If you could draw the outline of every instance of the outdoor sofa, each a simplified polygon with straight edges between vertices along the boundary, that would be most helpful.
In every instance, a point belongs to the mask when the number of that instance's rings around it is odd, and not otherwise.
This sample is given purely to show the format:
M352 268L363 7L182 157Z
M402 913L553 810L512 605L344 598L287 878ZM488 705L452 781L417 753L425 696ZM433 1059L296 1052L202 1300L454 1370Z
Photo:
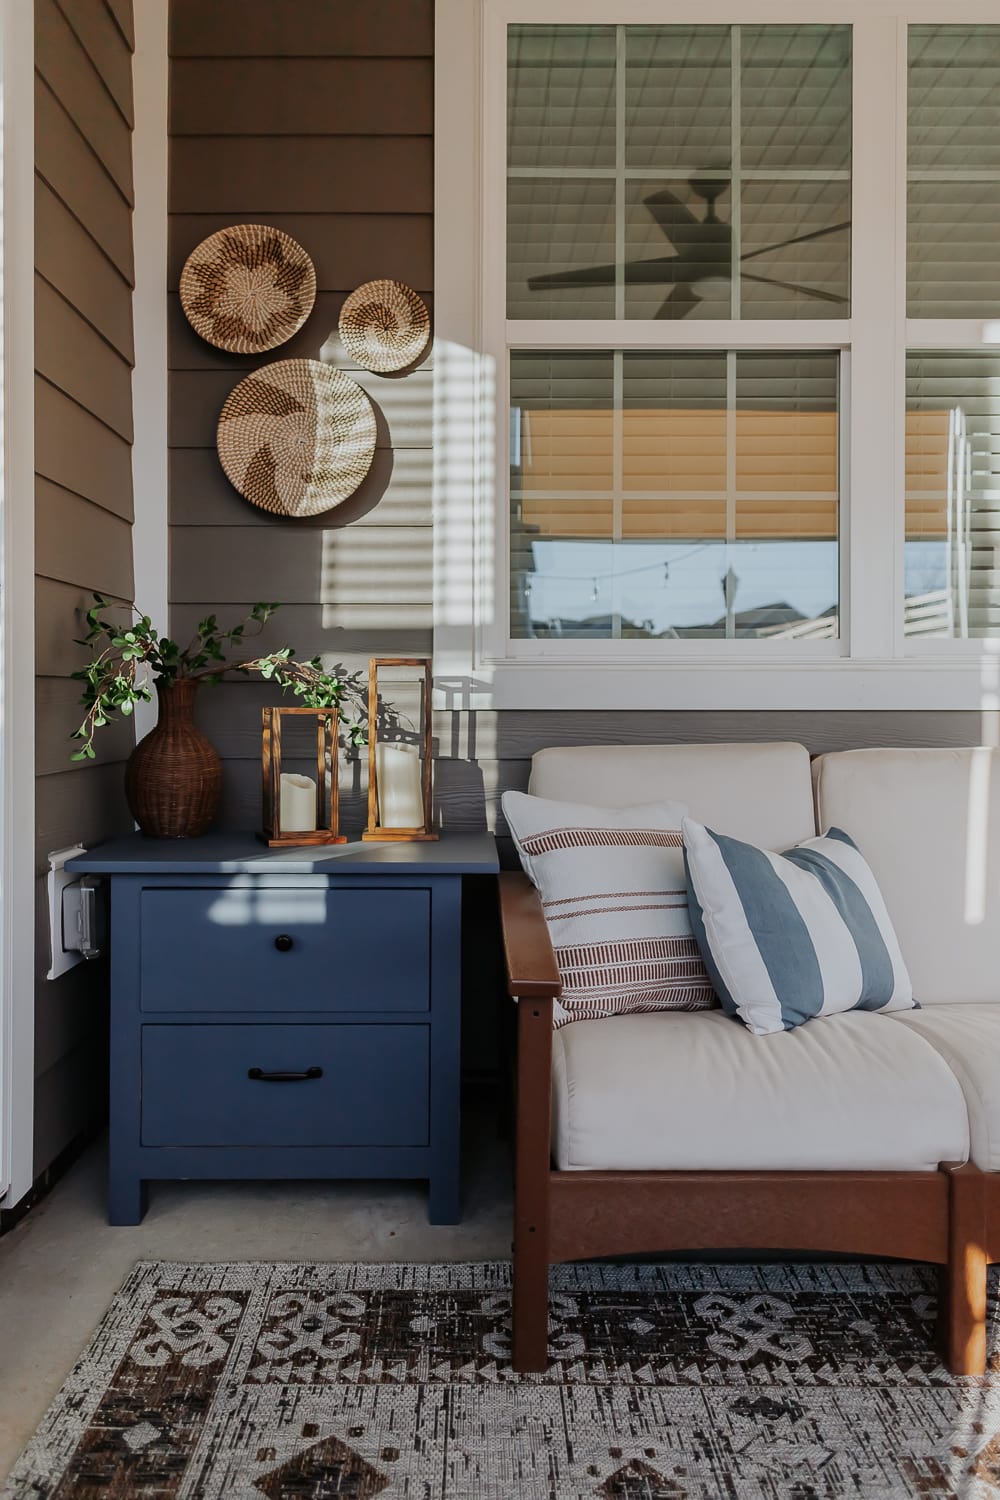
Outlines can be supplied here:
M666 798L686 803L692 818L734 837L777 852L835 825L852 835L879 882L921 1008L888 1014L865 1010L818 1017L793 1030L758 1036L720 1009L654 1012L574 1021L553 1030L553 1005L562 987L538 893L521 872L501 875L501 907L509 993L518 1002L513 1357L521 1372L546 1368L548 1269L554 1262L646 1252L779 1250L906 1258L940 1267L940 1341L943 1360L955 1374L981 1374L985 1361L986 1266L1000 1258L1000 751L989 749L864 749L811 757L799 744L547 748L534 756L529 792L571 803L614 808Z

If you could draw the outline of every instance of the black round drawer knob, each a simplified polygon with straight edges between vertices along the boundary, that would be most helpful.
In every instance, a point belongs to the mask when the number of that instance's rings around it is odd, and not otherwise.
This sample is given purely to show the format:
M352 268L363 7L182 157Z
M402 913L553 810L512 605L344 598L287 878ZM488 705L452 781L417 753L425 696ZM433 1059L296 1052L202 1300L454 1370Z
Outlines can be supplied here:
M280 934L274 940L274 946L280 952L287 952L291 950L293 946L293 939L290 935L284 934Z

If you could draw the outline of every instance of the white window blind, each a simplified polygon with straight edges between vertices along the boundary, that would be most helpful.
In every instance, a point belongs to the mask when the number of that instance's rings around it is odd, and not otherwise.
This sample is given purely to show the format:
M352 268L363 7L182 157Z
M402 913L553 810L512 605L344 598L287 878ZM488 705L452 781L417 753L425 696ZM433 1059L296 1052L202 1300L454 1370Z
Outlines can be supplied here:
M832 353L514 352L511 357L511 620L515 637L729 639L830 639L838 634L838 357Z
M849 307L851 100L851 28L847 26L514 26L508 30L508 316L515 319L560 318L843 318Z
M912 636L975 638L1000 634L1000 355L984 351L933 351L911 353L907 361L906 479L906 633Z

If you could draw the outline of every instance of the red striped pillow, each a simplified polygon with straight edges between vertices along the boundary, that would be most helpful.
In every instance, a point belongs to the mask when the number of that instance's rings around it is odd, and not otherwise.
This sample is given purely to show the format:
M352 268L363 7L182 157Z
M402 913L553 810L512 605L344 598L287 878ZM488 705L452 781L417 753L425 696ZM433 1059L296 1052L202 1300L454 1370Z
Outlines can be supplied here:
M502 800L505 817L517 844L522 865L539 890L563 984L562 1000L556 1002L555 1023L641 1011L702 1009L718 1003L692 931L688 912L681 827L687 809L681 804L657 803L622 809L593 808L508 791Z

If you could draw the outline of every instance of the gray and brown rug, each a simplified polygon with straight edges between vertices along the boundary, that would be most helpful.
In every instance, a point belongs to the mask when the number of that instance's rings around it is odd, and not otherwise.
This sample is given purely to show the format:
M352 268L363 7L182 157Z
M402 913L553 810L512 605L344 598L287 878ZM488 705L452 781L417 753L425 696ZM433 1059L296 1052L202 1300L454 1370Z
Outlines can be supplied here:
M505 1265L186 1265L141 1263L127 1280L1 1493L8 1500L50 1496L62 1500L335 1500L767 1500L1000 1498L1000 1372L983 1380L952 1380L931 1353L934 1284L930 1272L908 1267L585 1266L560 1268L552 1273L551 1365L545 1375L516 1377L509 1366L509 1268ZM990 1347L1000 1350L994 1294Z

